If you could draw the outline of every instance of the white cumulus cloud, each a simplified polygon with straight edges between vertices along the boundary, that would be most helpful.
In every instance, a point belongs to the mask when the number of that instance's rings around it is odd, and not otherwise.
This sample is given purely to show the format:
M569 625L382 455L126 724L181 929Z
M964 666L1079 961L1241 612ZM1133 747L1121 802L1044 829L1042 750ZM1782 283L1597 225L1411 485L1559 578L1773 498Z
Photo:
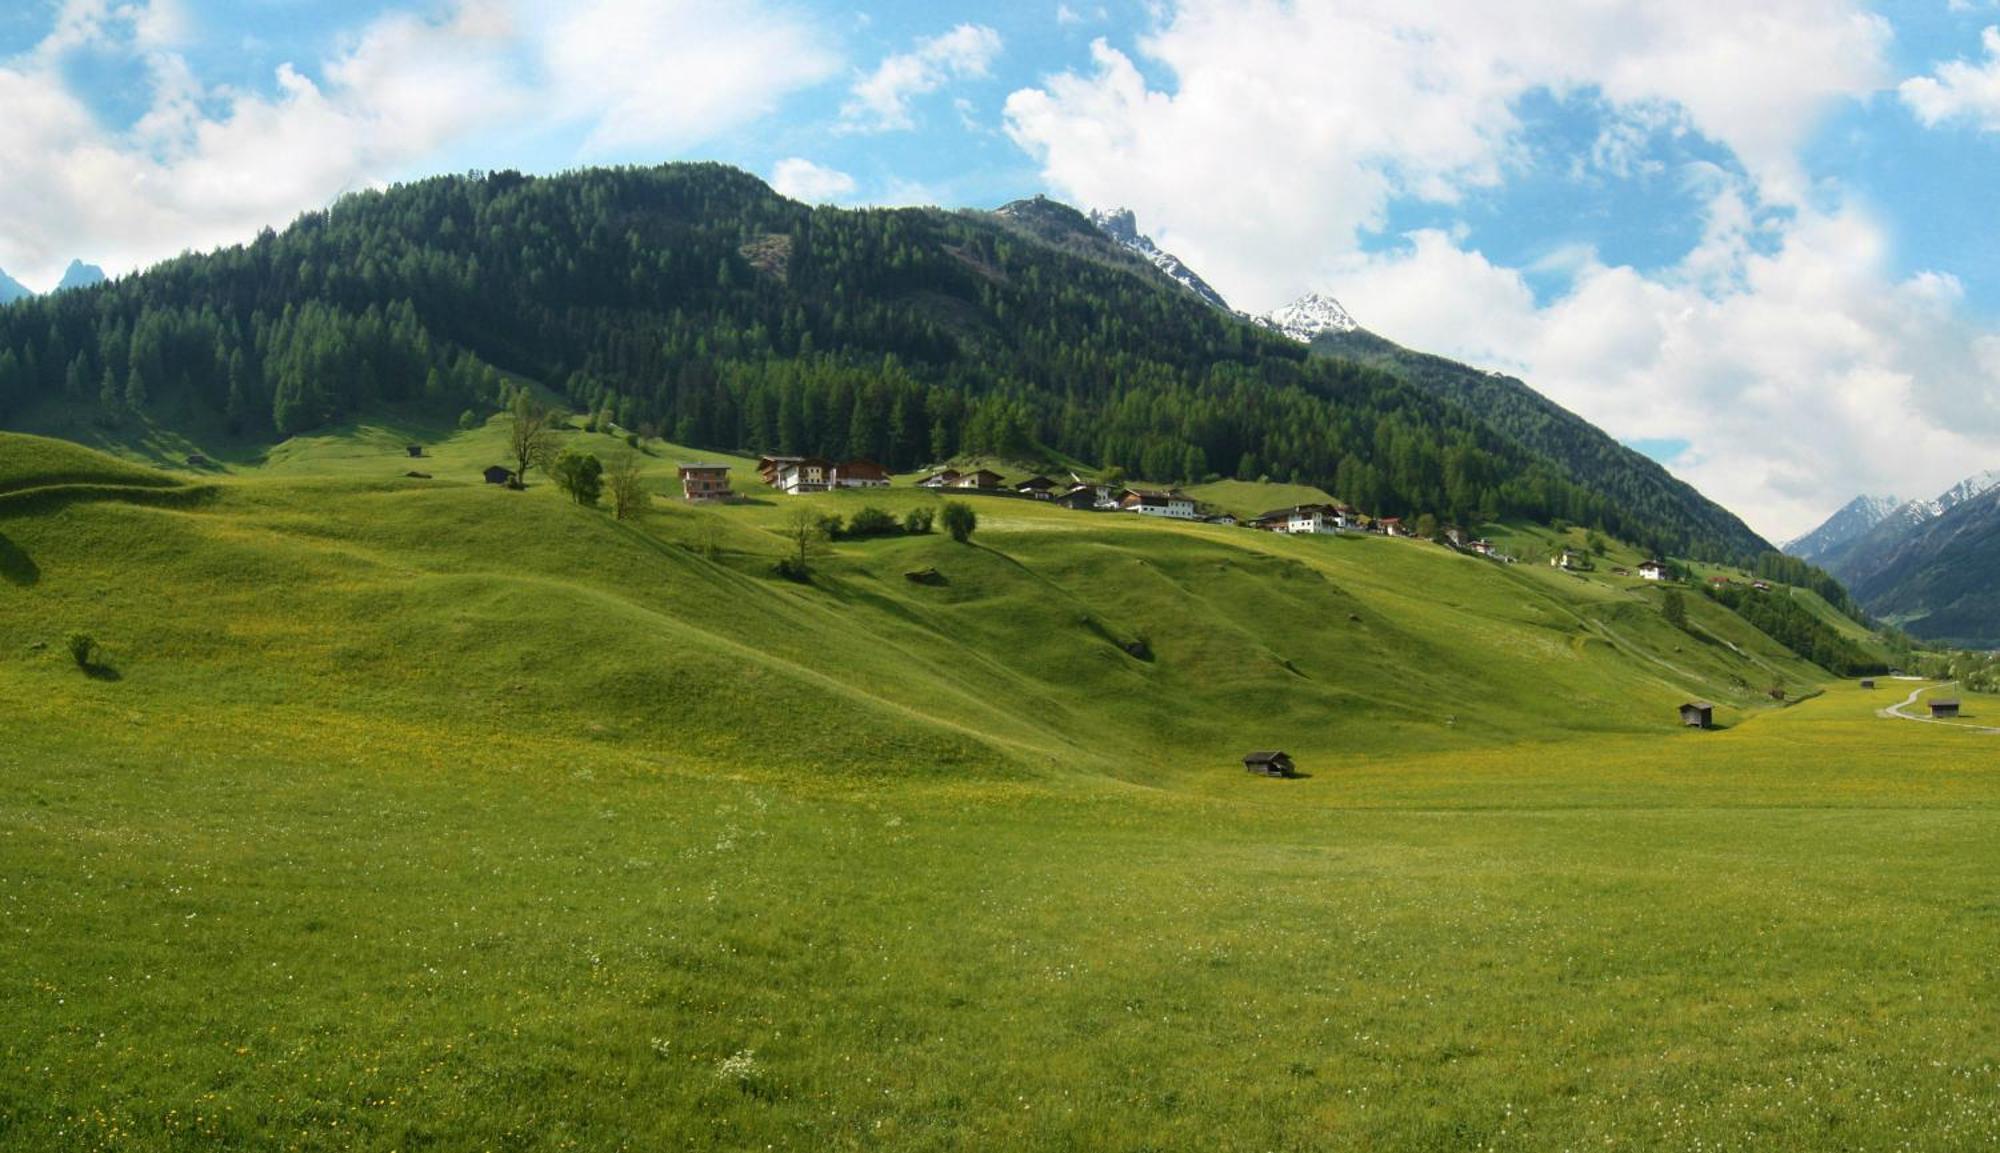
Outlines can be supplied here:
M830 203L852 197L857 188L856 181L848 173L817 164L804 158L793 157L779 161L774 167L769 183L781 195L810 204Z
M854 131L885 131L906 130L916 127L911 104L916 97L936 91L952 80L985 77L1004 47L1000 34L990 27L962 23L946 33L919 41L912 51L888 56L873 72L857 79L841 112L843 125Z
M2000 132L2000 27L1987 27L1981 36L1986 58L1980 63L1958 60L1943 63L1930 75L1910 78L1899 86L1899 96L1922 123L1930 127L1953 121L1968 121L1985 132Z

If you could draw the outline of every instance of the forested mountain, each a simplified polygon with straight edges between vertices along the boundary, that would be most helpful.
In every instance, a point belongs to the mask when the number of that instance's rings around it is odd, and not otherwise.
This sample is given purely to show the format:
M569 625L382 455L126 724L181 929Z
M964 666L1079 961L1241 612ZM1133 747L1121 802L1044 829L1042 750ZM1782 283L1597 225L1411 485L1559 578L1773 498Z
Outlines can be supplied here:
M806 208L735 169L697 164L526 177L510 171L447 177L353 195L243 246L178 259L117 282L20 303L0 313L0 422L44 406L86 406L103 422L221 416L241 437L284 438L386 403L484 411L504 399L502 370L550 383L577 405L702 446L872 456L899 469L964 452L1056 452L1161 481L1258 476L1321 483L1368 511L1471 519L1502 514L1568 519L1634 538L1687 543L1705 554L1743 550L1756 538L1698 498L1618 476L1616 456L1590 471L1549 461L1504 410L1489 423L1435 385L1419 388L1355 362L1323 358L1206 305L1104 237L1075 211L1044 201L1039 214ZM1059 235L1080 224L1095 240Z
M1315 355L1383 369L1430 394L1467 407L1516 444L1559 465L1568 479L1604 496L1656 533L1648 541L1656 550L1707 560L1731 560L1747 564L1775 549L1735 516L1642 454L1631 449L1514 378L1402 347L1362 329L1319 334L1312 346Z

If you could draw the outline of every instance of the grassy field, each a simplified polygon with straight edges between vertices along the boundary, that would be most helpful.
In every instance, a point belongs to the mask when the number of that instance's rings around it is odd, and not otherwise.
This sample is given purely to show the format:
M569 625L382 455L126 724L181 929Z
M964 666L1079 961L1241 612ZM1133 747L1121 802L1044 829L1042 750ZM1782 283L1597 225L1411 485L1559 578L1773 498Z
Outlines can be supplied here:
M1999 1141L2000 737L1877 716L1910 689L1836 686L1698 597L1690 633L1665 625L1653 590L1378 538L1297 539L974 497L982 525L969 546L934 535L832 545L805 586L771 575L790 501L696 510L661 500L635 523L476 482L499 437L382 426L294 442L203 479L201 501L131 500L138 478L0 507L0 884L0 1147L12 1149L1465 1149L1990 1148ZM827 513L936 504L935 494L904 488L805 499ZM1293 751L1307 779L1252 779L1235 758L1272 744ZM1721 732L1680 731L1672 706L1694 694L1721 702ZM100 667L77 670L61 637L81 628L104 644ZM697 455L650 445L654 484ZM1762 693L1774 677L1815 698L1779 710ZM902 579L935 565L945 585Z

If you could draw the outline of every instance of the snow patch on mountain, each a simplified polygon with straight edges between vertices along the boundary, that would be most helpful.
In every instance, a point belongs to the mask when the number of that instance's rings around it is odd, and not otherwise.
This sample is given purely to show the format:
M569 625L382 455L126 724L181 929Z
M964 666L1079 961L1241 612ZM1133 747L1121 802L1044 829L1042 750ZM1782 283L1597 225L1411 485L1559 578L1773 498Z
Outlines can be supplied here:
M1926 504L1930 517L1937 517L1964 503L2000 487L2000 470L1989 470L1973 475Z
M1093 210L1088 217L1097 228L1122 246L1145 258L1164 274L1210 305L1225 311L1232 311L1222 296L1176 256L1160 249L1150 237L1138 232L1135 215L1131 210L1122 208L1108 212Z
M1088 216L1093 225L1116 243L1148 260L1164 274L1210 305L1305 344L1325 332L1344 333L1359 328L1342 303L1328 295L1312 292L1265 315L1255 315L1231 309L1222 296L1176 256L1159 248L1151 238L1139 231L1133 211L1121 208L1110 211L1093 210Z
M1329 332L1340 333L1353 331L1359 327L1351 315L1337 299L1315 292L1309 292L1297 300L1261 317L1252 317L1252 321L1303 343L1309 343L1318 335Z

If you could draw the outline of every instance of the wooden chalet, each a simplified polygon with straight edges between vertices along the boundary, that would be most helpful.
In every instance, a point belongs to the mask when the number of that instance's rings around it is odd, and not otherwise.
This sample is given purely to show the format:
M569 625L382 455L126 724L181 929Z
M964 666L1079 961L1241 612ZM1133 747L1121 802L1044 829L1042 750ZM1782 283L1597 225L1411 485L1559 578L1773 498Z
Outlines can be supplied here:
M1378 519L1375 523L1376 530L1383 535L1398 537L1408 536L1409 532L1400 517L1388 517Z
M1334 506L1322 504L1308 504L1268 511L1252 519L1251 525L1262 530L1287 534L1310 534L1338 532L1348 524L1346 517Z
M1242 758L1245 769L1250 773L1264 776L1290 778L1297 776L1297 770L1290 756L1282 751L1253 751Z
M731 488L728 465L696 463L679 465L678 472L683 491L684 499L691 503L718 503L731 501L736 497Z
M1078 484L1059 494L1053 495L1050 499L1058 506L1074 510L1087 511L1095 510L1099 508L1096 486Z
M960 474L943 486L955 489L963 489L985 491L996 490L1000 488L1004 479L1001 474L982 468L969 473Z
M918 487L922 487L935 489L949 486L961 476L957 470L947 468L928 474L915 482Z
M785 461L779 465L769 483L780 491L790 495L828 491L832 486L833 462L824 458L806 457Z
M1713 727L1713 713L1715 706L1711 703L1700 700L1686 702L1680 706L1680 716L1683 726L1707 730Z
M1663 562L1656 560L1649 560L1639 565L1638 574L1642 579L1649 581L1661 581L1667 578L1667 569Z
M1013 486L1014 491L1030 498L1040 500L1051 500L1058 485L1056 481L1042 475L1036 475Z
M763 482L768 485L775 485L778 471L785 465L798 463L805 458L797 456L764 455L758 459L758 472Z
M1119 500L1119 509L1141 515L1190 520L1197 519L1196 503L1193 498L1177 491L1158 492L1139 490L1129 490Z
M1949 699L1934 699L1929 704L1932 720L1938 720L1957 719L1960 715L1961 702L1956 698Z
M890 474L884 467L874 461L863 459L852 459L835 464L832 468L830 484L835 488L879 488L888 487Z

